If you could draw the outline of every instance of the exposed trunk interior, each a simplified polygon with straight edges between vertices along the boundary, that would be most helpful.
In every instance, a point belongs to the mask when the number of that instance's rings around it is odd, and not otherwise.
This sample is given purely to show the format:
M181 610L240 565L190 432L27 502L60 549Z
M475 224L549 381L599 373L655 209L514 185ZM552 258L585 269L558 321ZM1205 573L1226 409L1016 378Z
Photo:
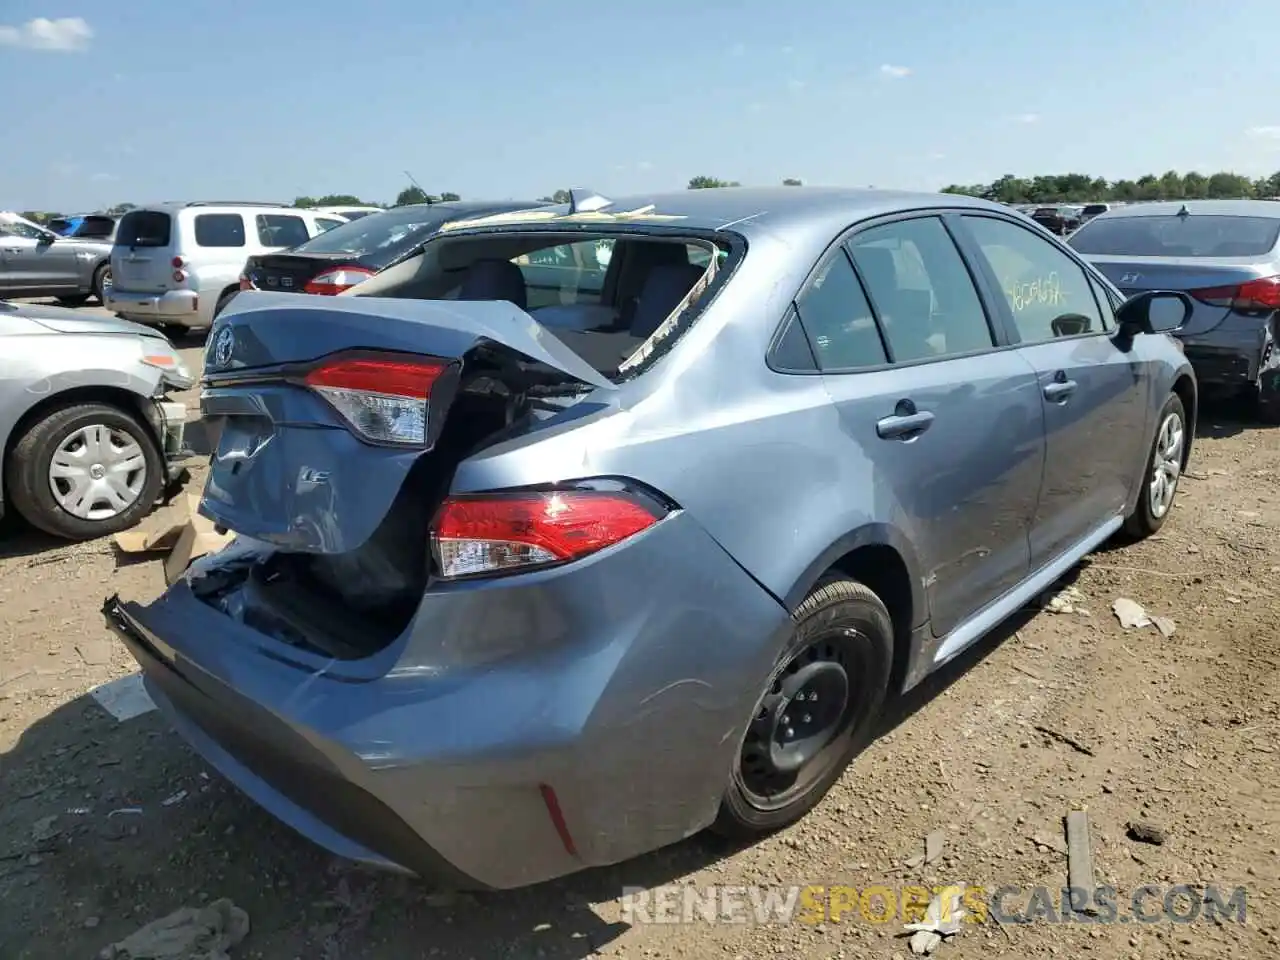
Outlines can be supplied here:
M478 450L526 430L538 419L533 413L539 406L557 409L574 398L540 400L538 394L564 394L563 375L517 360L501 347L478 351L431 454L418 458L378 528L360 548L337 554L273 551L247 563L234 563L192 584L196 595L239 621L291 645L339 659L352 660L370 656L400 637L414 614L433 570L428 535L431 518L447 493L457 464Z

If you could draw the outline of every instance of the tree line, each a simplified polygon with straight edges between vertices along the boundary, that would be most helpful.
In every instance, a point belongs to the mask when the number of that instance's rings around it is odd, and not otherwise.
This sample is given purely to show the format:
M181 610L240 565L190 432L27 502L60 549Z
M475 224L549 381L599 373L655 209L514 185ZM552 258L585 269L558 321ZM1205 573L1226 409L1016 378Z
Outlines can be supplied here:
M1204 174L1195 171L1184 173L1171 170L1162 175L1148 174L1135 179L1110 180L1079 173L1023 177L1007 174L990 183L965 185L953 184L942 188L943 193L968 195L1010 204L1027 204L1118 201L1128 202L1161 200L1262 198L1280 196L1280 171L1269 176L1254 179L1231 172Z

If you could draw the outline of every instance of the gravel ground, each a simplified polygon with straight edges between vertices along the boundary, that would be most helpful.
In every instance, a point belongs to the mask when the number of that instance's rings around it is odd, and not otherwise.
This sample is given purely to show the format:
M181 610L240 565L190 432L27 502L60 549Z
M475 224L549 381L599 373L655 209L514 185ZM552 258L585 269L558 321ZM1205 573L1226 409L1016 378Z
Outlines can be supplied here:
M1099 552L1071 575L1078 594L1069 612L1027 612L891 711L882 733L817 810L797 827L739 851L700 837L642 859L511 894L445 895L407 879L370 874L333 859L269 818L204 767L155 712L119 723L86 694L95 684L130 674L133 662L107 634L98 611L107 592L149 599L163 590L160 562L118 560L107 542L60 546L10 523L0 540L0 958L83 958L177 908L229 898L250 915L251 931L232 956L264 958L542 957L889 958L911 954L899 921L879 925L849 914L840 923L642 923L625 913L622 888L661 885L970 885L1062 888L1067 882L1061 818L1071 809L1088 809L1097 876L1117 888L1123 916L1132 892L1145 884L1246 887L1248 922L969 924L936 949L937 957L1272 957L1280 955L1280 807L1276 800L1280 694L1276 591L1280 589L1280 433L1237 421L1229 409L1206 413L1195 457L1169 524L1149 543ZM1123 629L1111 609L1122 596L1177 624L1168 638L1154 627ZM1167 834L1163 844L1139 843L1125 835L1133 820L1149 821ZM946 837L939 858L918 864L924 836L940 829ZM1009 897L1010 910L1027 905L1025 894ZM198 362L199 344L183 345Z

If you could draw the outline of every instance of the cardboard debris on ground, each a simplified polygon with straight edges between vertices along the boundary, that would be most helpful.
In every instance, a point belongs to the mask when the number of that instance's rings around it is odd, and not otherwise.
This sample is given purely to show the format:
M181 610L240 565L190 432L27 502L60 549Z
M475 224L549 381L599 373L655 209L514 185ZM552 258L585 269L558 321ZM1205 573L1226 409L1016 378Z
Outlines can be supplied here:
M193 560L223 548L234 538L233 533L219 534L212 522L198 513L200 494L190 493L171 508L159 510L137 527L116 535L114 541L117 549L126 554L167 553L164 565L166 583L176 582Z

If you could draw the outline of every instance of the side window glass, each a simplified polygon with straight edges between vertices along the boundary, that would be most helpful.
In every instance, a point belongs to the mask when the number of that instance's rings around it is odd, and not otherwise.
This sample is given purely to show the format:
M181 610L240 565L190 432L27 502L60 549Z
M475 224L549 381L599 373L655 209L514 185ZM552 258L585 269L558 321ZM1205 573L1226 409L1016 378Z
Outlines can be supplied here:
M301 217L289 215L269 214L259 214L256 218L256 225L259 241L263 246L271 248L291 248L307 241L310 237L306 224Z
M820 369L824 371L845 371L881 365L887 362L884 346L873 314L860 283L843 250L837 250L821 267L810 284L797 301L796 308Z
M894 362L904 362L964 354L991 348L994 342L986 314L961 255L941 221L934 216L890 223L855 234L848 245L883 327Z
M1104 330L1111 331L1115 326L1114 313L1120 304L1095 277L1090 276L1089 281L1102 312L1102 326Z
M194 223L195 240L198 246L218 248L235 248L244 247L246 242L244 221L240 214L201 214L196 216Z
M775 341L771 354L772 366L778 371L790 373L812 373L816 371L815 359L805 332L795 311L791 311L780 334Z
M530 309L554 305L585 304L600 304L605 276L612 254L614 240L600 239L546 247L518 256L513 261L524 275Z
M1043 237L1009 222L987 217L965 216L965 222L996 277L1023 343L1038 343L1060 338L1104 331L1107 327L1085 271Z

